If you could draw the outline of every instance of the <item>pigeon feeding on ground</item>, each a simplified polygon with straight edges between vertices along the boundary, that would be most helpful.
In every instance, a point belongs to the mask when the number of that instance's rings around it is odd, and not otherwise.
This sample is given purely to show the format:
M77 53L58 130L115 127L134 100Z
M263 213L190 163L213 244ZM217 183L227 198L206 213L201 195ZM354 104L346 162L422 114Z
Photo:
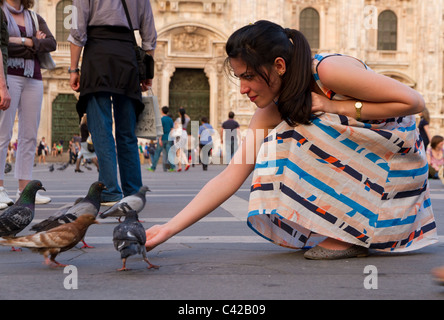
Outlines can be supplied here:
M0 217L0 237L6 238L15 237L15 235L25 229L33 220L35 211L35 197L38 190L42 190L46 191L39 180L33 180L27 184L16 203L9 207ZM13 246L12 251L21 251L15 249Z
M121 218L125 216L125 212L122 209L122 204L125 203L133 210L139 213L142 211L146 204L146 192L151 190L146 186L142 186L136 194L125 197L121 200L105 211L98 216L103 219L110 217L118 217L119 222L121 222Z
M148 265L148 269L154 268L157 269L159 267L150 263L146 256L146 247L145 249L146 235L143 225L138 220L138 215L136 211L131 209L126 203L121 203L122 211L125 212L125 220L120 224L116 226L113 232L113 241L115 249L120 252L123 265L118 271L127 271L126 265L126 261L129 256L138 254L142 254L144 260Z
M93 214L96 218L100 208L101 198L101 194L104 189L106 189L105 185L102 182L98 181L93 183L90 187L87 196L78 203L74 205L63 214L59 216L54 215L34 226L33 226L32 230L39 232L49 230L60 225L72 222L76 220L80 215L88 213L89 214ZM83 248L93 248L89 246L82 240L84 244Z
M77 243L83 239L89 226L93 224L98 223L95 219L95 215L89 214L83 214L74 221L70 223L64 224L47 231L45 231L30 235L16 238L12 238L0 241L0 245L11 245L25 247L38 252L44 256L46 264L64 267L66 266L56 261L55 259L59 253L66 251L74 247Z

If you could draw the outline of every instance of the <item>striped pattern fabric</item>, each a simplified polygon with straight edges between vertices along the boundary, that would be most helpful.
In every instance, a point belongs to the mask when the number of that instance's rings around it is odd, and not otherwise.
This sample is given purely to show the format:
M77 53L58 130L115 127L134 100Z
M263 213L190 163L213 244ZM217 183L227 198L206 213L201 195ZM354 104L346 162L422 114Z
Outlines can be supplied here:
M428 186L428 166L423 144L418 132L414 116L389 119L383 121L361 122L341 115L326 114L312 119L312 125L290 126L284 121L265 138L258 155L250 195L248 225L260 235L276 244L295 249L313 246L327 237L378 250L399 252L414 250L437 242L436 228ZM313 64L315 74L318 60ZM336 101L340 95L334 95Z

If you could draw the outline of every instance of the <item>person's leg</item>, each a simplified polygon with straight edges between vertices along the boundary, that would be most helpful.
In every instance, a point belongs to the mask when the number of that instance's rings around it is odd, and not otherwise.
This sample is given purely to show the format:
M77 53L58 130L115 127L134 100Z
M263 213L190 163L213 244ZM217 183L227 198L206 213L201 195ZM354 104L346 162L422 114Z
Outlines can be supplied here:
M151 168L154 172L156 169L157 165L160 155L161 152L163 148L162 147L158 141L154 155L152 158L152 161Z
M172 146L173 142L171 141L165 140L164 142L163 140L165 151L163 156L166 162L170 164L170 170L175 170L175 166L174 162L170 161L169 158L169 152Z
M13 128L19 102L19 98L15 98L15 94L19 97L20 93L19 86L15 84L14 80L20 77L9 76L8 81L9 85L11 86L9 90L11 96L11 100L10 107L4 111L0 111L0 202L9 205L13 204L13 200L9 196L4 188L4 175L5 177L4 169L6 164L7 152L8 146L12 136ZM1 208L5 208L3 204Z
M120 179L124 197L130 195L137 193L142 185L142 180L140 163L140 159L138 153L138 141L135 132L136 122L135 101L123 95L114 94L113 97L113 105L115 125L115 132L117 148L117 155L119 166Z
M37 144L37 137L41 113L43 97L43 82L39 80L23 78L21 80L22 88L18 106L18 144L16 161L15 166L15 177L18 179L19 185L17 196L19 196L21 192L32 179L32 174L35 158L35 152ZM35 202L37 204L45 204L51 201L50 197L42 196L37 192Z
M92 137L93 142L99 165L99 181L103 182L107 189L102 191L102 202L111 202L120 200L122 197L122 192L118 183L117 172L117 160L116 149L112 129L113 122L112 119L110 93L95 93L88 96L87 109L87 125Z
M12 136L14 123L20 98L21 91L22 85L16 84L16 80L20 78L15 76L8 76L8 82L10 87L9 92L11 96L11 100L10 107L4 111L0 111L0 169L0 185L2 188L5 173L3 169L6 163L7 152L8 146ZM16 156L17 159L17 153Z
M22 82L23 86L18 107L18 144L15 168L15 177L20 180L24 180L27 182L23 182L21 187L24 187L32 178L32 173L35 157L35 152L37 144L37 137L40 120L43 96L43 82L38 80L30 79L26 79Z

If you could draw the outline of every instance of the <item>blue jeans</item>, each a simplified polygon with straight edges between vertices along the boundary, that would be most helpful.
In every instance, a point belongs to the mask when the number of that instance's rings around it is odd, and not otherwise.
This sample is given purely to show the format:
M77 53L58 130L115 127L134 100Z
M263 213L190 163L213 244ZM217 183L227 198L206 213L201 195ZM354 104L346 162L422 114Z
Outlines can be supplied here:
M170 168L174 170L175 169L175 165L174 164L169 162L168 159L168 154L170 149L172 145L172 141L164 140L162 140L163 147L162 145L161 147L159 142L157 145L156 150L154 155L152 159L152 170L156 170L157 165L160 155L160 154L163 150L163 170L167 172L167 164L170 164Z
M107 202L121 200L123 191L123 197L137 193L142 184L141 171L137 138L135 134L136 119L135 104L133 100L123 95L101 92L92 94L88 97L87 110L87 120L88 128L91 134L99 165L99 180L103 182L108 189L102 192L102 201ZM113 123L111 106L113 107L115 128L115 141L113 135ZM117 173L117 161L118 163L120 178L122 189L119 187Z

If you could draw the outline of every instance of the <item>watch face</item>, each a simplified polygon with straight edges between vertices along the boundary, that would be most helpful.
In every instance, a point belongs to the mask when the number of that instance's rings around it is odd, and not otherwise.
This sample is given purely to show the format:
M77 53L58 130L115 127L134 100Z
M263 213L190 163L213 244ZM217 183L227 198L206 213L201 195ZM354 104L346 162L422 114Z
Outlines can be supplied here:
M355 105L356 108L362 108L362 103L360 102L356 102Z

